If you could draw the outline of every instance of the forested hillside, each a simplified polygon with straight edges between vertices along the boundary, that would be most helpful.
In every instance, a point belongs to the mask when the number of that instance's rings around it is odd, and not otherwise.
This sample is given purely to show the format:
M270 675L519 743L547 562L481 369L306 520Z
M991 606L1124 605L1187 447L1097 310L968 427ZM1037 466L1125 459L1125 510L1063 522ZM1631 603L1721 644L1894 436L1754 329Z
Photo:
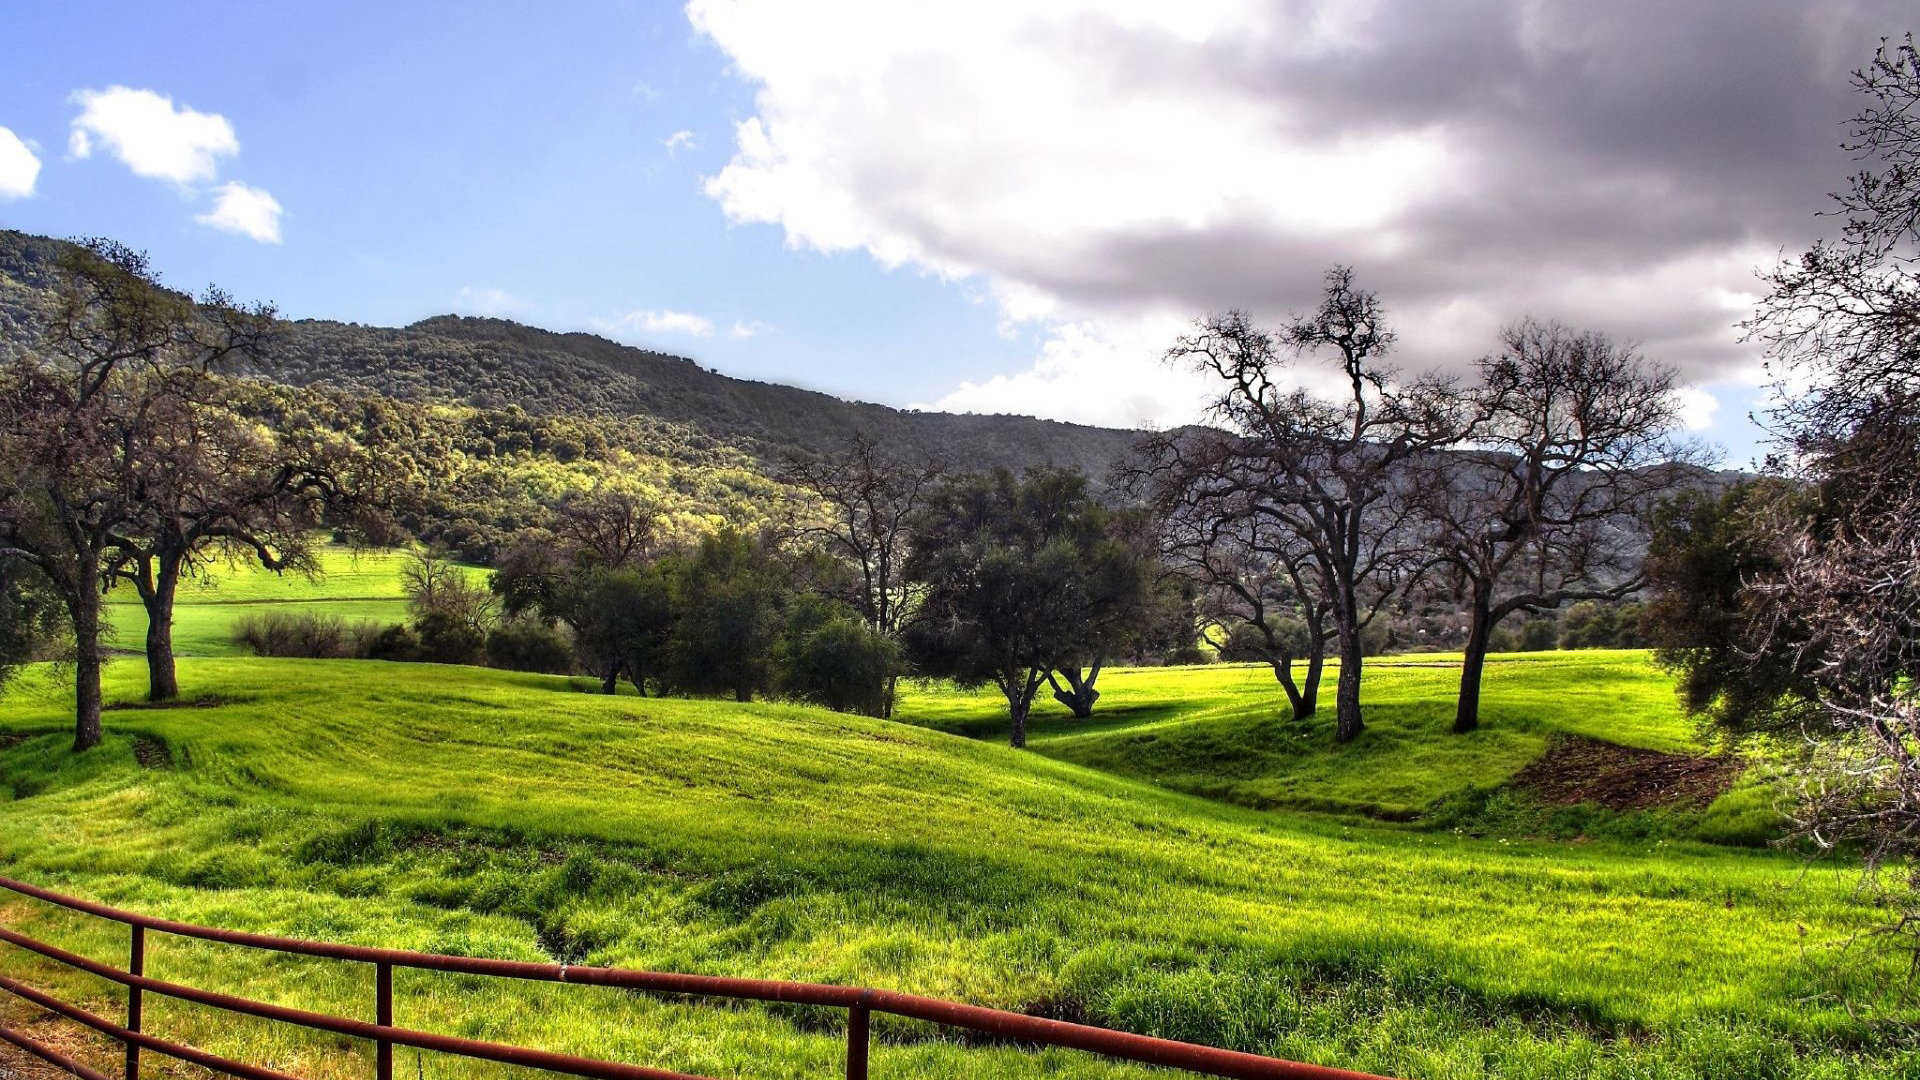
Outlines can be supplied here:
M1133 445L1133 432L1011 416L961 415L900 410L788 386L737 379L702 368L689 359L620 344L586 333L556 333L503 320L444 315L397 329L321 320L290 320L269 364L258 374L293 385L325 387L422 402L450 402L493 409L513 405L539 415L647 416L686 425L771 461L788 449L823 450L840 446L856 431L890 446L918 448L966 467L1053 465L1075 467L1099 479ZM36 291L45 288L61 241L0 230L0 331L16 330Z

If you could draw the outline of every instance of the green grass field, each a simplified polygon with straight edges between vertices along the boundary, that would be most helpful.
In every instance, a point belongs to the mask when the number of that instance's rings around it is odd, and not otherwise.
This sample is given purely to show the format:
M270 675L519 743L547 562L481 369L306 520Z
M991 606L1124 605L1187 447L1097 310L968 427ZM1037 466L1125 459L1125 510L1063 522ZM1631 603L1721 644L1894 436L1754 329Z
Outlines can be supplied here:
M350 620L369 620L383 624L405 622L408 614L400 574L409 556L395 549L358 551L339 545L323 545L318 552L318 576L267 571L252 563L218 564L209 575L183 583L176 602L174 636L177 656L238 656L246 651L231 640L234 624L249 613L268 609L329 614ZM130 586L122 585L107 594L106 612L112 630L111 647L128 652L143 651L146 628L146 613ZM486 571L468 568L475 575Z
M1848 867L1687 838L1763 833L1764 784L1745 784L1691 815L1645 812L1641 828L1611 829L1589 808L1571 840L1515 812L1467 814L1563 733L1670 751L1693 747L1665 679L1638 653L1581 653L1502 658L1489 673L1486 730L1462 739L1444 734L1452 678L1444 657L1399 658L1368 667L1369 732L1337 749L1327 727L1281 720L1270 673L1237 666L1109 672L1095 719L1078 723L1048 701L1027 753L1002 746L997 701L936 686L912 688L893 723L781 705L600 697L575 680L426 665L195 656L182 661L183 707L139 708L145 675L137 656L109 666L107 744L78 758L67 751L67 693L48 670L31 671L0 700L0 867L8 874L167 917L278 933L469 954L878 985L1407 1077L1920 1077L1920 1048L1899 956L1861 935L1887 918ZM844 1050L835 1016L757 1007L708 1007L607 991L402 973L399 1023L725 1077L832 1076ZM371 975L352 967L162 938L149 948L155 975L290 1004L368 1016ZM968 1045L915 1025L879 1023L875 1077L1147 1076L1076 1053ZM315 1078L361 1077L371 1065L365 1046L149 1000L149 1029ZM1 898L0 917L94 956L119 959L125 930ZM111 991L5 951L0 968L112 1009ZM401 1071L425 1077L496 1075L460 1061L401 1051Z

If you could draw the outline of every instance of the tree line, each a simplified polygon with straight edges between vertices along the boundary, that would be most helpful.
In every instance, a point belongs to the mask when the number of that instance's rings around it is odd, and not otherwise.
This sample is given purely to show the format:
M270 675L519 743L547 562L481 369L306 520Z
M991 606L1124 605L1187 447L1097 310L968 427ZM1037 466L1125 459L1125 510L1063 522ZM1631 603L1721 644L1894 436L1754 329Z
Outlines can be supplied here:
M240 305L216 289L196 299L163 288L142 255L106 240L66 249L42 338L0 367L5 483L0 489L0 559L15 626L46 630L56 609L72 642L78 748L99 741L102 591L130 587L146 608L150 700L178 695L170 624L180 582L236 558L279 572L312 572L316 528L383 544L426 535L445 549L483 512L498 523L453 551L492 563L491 587L477 590L444 559L422 559L408 577L413 616L405 627L351 627L260 617L238 628L256 651L577 669L651 693L776 694L886 716L906 674L994 687L1006 698L1012 743L1023 746L1032 705L1044 691L1082 719L1096 708L1101 672L1117 659L1193 660L1203 641L1221 655L1270 663L1296 717L1314 716L1326 661L1338 659L1335 738L1359 734L1359 674L1377 616L1419 607L1465 612L1467 657L1455 730L1476 725L1480 665L1502 621L1582 600L1618 600L1641 585L1632 552L1649 497L1673 481L1671 374L1599 335L1525 321L1510 328L1471 384L1430 375L1404 379L1382 360L1393 340L1379 303L1344 267L1330 272L1320 309L1273 332L1234 312L1203 320L1167 354L1218 379L1212 427L1147 436L1107 489L1074 470L962 472L855 437L836 452L788 456L775 477L786 503L711 469L730 490L749 492L744 512L702 516L692 509L733 498L619 469L645 460L595 434L512 410L481 414L263 384L224 373L270 354L277 324L270 307ZM475 465L538 449L555 460L604 455L592 485L500 504L503 487L540 488L541 477ZM1334 398L1299 388L1322 363L1345 389Z

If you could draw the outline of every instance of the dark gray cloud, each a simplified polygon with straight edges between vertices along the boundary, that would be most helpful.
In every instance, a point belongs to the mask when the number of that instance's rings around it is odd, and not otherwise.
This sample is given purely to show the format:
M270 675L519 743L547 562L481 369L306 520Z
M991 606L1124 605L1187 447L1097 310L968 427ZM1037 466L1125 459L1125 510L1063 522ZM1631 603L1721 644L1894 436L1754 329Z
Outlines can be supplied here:
M1814 215L1852 166L1836 146L1856 105L1846 79L1879 42L1920 22L1910 4L1884 2L1406 3L1109 6L1041 18L1021 5L975 5L964 18L926 12L806 27L749 3L721 15L694 4L694 18L762 89L734 161L708 187L736 219L780 223L795 242L829 249L865 247L884 260L993 282L1011 317L1080 325L1137 354L1170 317L1234 305L1274 315L1309 304L1324 266L1349 262L1405 317L1405 354L1417 364L1457 364L1490 341L1491 326L1524 313L1565 319L1633 337L1701 383L1725 377L1754 359L1732 328L1755 288L1754 270L1823 229Z

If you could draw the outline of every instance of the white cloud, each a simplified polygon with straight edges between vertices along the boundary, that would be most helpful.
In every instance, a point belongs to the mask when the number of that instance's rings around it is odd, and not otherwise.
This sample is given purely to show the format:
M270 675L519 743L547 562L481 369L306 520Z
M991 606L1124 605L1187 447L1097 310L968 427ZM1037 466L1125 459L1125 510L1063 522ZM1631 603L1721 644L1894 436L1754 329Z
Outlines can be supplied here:
M637 333L660 334L676 334L703 338L713 335L715 325L707 318L696 314L672 310L635 310L611 319L592 319L592 325L603 332L616 335Z
M1205 312L1238 306L1272 322L1313 304L1326 266L1349 262L1390 307L1406 367L1463 366L1493 346L1498 325L1527 314L1615 334L1705 386L1753 363L1732 325L1753 301L1754 271L1803 241L1822 172L1808 163L1849 107L1820 30L1785 7L1745 14L1717 5L1676 5L1630 20L1606 7L1503 0L1445 12L1417 3L1120 0L1039 5L1013 0L942 6L868 1L690 0L687 15L755 89L753 112L735 126L732 158L703 187L732 222L776 225L795 248L864 252L882 265L929 272L991 297L1009 335L1039 334L1028 369L959 386L935 405L1125 423L1141 412L1170 423L1195 395L1158 360L1174 329ZM1878 17L1836 2L1830 31L1849 34Z
M279 244L281 240L280 220L283 210L277 200L267 191L238 182L227 182L214 189L215 203L211 210L195 217L194 221L223 231L247 236L262 243Z
M660 141L670 156L675 156L680 149L692 150L698 148L695 135L692 131L683 129L674 132Z
M521 312L527 307L520 299L504 289L467 285L460 288L455 297L454 308L459 313L500 317Z
M1195 374L1161 363L1162 351L1183 328L1177 319L1150 319L1127 322L1071 323L1052 328L1030 370L964 383L937 399L910 407L951 412L1039 415L1073 422L1118 427L1159 427L1186 422L1200 416L1212 388Z
M1684 386L1675 393L1675 408L1682 425L1688 432L1700 432L1712 427L1721 404L1717 397L1705 388L1697 386Z
M239 144L231 124L220 114L202 113L173 103L172 98L150 90L113 86L103 91L83 90L74 93L71 100L83 110L72 122L68 150L74 158L89 158L98 143L139 176L170 181L180 185L209 182L216 176L218 159L239 153Z
M729 336L736 339L746 339L755 337L768 332L772 329L769 325L758 320L749 321L735 321L729 332Z
M0 200L21 199L33 194L41 163L31 147L8 128L0 126Z

